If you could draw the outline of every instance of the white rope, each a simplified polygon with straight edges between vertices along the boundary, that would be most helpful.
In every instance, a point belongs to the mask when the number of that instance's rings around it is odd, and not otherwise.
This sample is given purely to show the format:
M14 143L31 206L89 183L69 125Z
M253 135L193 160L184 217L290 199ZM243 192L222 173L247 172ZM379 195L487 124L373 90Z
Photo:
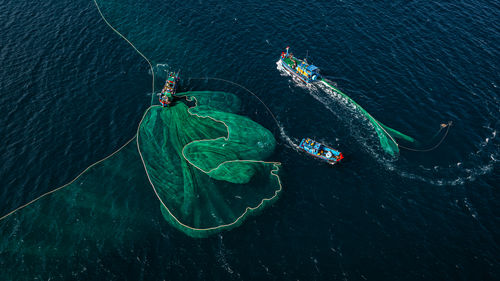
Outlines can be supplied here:
M122 149L133 140L135 136L128 141L116 151L104 158L94 163L88 167L70 182L64 185L46 193L17 208L1 217L0 216L0 221L21 209L31 204L48 195L64 188L71 184L75 181L82 175L91 168L114 155ZM124 36L111 25L106 19L102 13L99 6L95 0L93 0L101 17L110 28L128 43L147 61L150 67L153 78L152 79L152 95L154 95L154 73L152 65L145 55L141 52Z
M135 47L136 46L111 25L104 16L100 9L99 5L98 5L96 0L93 0L101 17L110 28L122 38L131 46L135 49L135 51L145 59L149 65L151 70L152 76L152 99L154 98L154 94L155 88L154 83L155 79L153 66L147 57Z
M279 185L279 189L275 191L273 197L261 199L261 202L254 207L246 207L245 211L237 218L232 222L227 224L206 228L198 228L187 225L183 223L174 215L163 201L159 195L154 184L153 183L147 170L146 164L142 155L139 143L139 133L140 127L145 117L149 110L155 107L161 107L159 106L151 106L144 114L139 124L136 136L137 136L136 141L138 150L148 179L157 197L163 206L174 220L180 225L186 228L196 231L207 231L221 229L235 225L244 218L245 218L248 212L258 209L266 202L271 201L277 197L282 190L282 186L280 178L276 173L279 169L280 162L269 162L254 160L232 160L223 162L213 169L209 171L205 171L187 159L184 154L184 149L187 145L183 147L182 154L183 158L189 163L204 173L207 174L217 169L226 163L233 162L258 162L268 164L273 164L274 169L270 171L270 174L276 177ZM217 122L223 123L226 127L228 137L222 137L227 140L229 139L229 127L222 121L209 116L206 117L191 113L188 109L188 113L199 118L208 118ZM196 140L192 142L214 140L215 139L206 139L202 140ZM195 99L196 105L197 103L196 97ZM216 139L222 138L220 137Z
M24 208L29 205L50 194L62 189L70 185L74 182L81 176L90 169L96 165L106 160L114 155L124 148L127 145L136 137L134 136L133 138L128 141L116 151L104 158L94 163L81 172L81 173L72 180L64 185L59 187L40 196L21 206L8 213L1 217L0 216L0 221L11 215L19 210Z

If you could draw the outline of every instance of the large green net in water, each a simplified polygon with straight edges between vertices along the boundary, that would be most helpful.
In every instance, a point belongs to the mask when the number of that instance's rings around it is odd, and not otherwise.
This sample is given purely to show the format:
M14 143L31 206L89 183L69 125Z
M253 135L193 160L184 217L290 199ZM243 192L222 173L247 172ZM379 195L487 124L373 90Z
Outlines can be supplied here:
M149 179L160 202L161 210L165 218L182 232L194 237L203 237L219 231L239 226L247 216L256 212L274 200L281 190L281 183L277 173L279 163L263 161L273 153L276 141L270 131L248 118L235 114L239 109L239 100L232 94L221 92L188 92L177 96L184 96L193 106L189 107L183 102L179 102L167 108L153 106L146 112L140 124L137 136L137 145Z
M5 270L0 271L0 280L44 279L52 279L54 272L73 271L75 264L83 264L92 272L100 272L100 257L119 257L130 264L135 264L137 254L149 247L148 242L169 229L167 225L160 222L165 220L184 233L194 237L203 237L240 225L249 215L254 214L275 200L282 189L277 174L279 163L263 162L273 151L276 142L268 130L246 117L234 114L239 110L240 101L235 95L218 92L196 92L183 94L191 100L188 107L183 101L169 108L151 107L140 124L137 136L116 152L88 168L72 182L44 196L2 219L0 225L0 263ZM114 279L104 272L103 279Z
M413 138L402 133L398 131L384 125L377 120L352 99L341 91L323 79L322 78L322 82L332 89L332 90L346 99L350 103L356 107L356 109L360 112L367 118L374 128L379 138L380 143L384 151L394 156L399 154L399 148L398 144L395 140L395 138L402 139L409 142L416 142Z

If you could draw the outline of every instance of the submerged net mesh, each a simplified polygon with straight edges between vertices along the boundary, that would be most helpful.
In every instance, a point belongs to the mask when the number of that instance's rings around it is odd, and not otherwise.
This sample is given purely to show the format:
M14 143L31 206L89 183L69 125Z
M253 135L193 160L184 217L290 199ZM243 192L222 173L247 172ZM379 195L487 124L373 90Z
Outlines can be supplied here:
M101 274L99 279L108 280L117 279L111 272L102 269L102 258L114 257L110 260L123 262L129 265L133 265L137 255L127 253L137 253L149 246L146 237L156 237L161 230L160 220L163 220L157 209L150 206L157 206L158 200L151 191L139 155L134 138L113 154L85 170L80 176L69 184L33 202L2 220L0 224L0 280L50 280L83 279L69 275L83 264L88 271ZM128 277L132 279L140 279L140 276ZM83 270L80 275L86 276ZM62 274L68 274L63 279Z
M120 255L123 248L139 251L146 246L142 238L160 233L162 225L159 221L165 219L176 228L193 237L203 237L238 226L249 216L259 211L277 199L282 187L278 175L279 163L261 161L272 154L275 144L274 138L268 130L246 117L236 115L240 106L240 101L235 95L219 92L194 92L181 94L191 100L190 107L180 102L168 108L152 107L146 112L135 137L116 152L89 167L70 183L44 195L1 218L0 229L0 264L9 264L0 274L2 280L18 279L26 265L38 272L48 272L48 275L40 275L40 279L50 279L48 268L71 268L82 258L90 268L99 268L99 261L90 256ZM40 255L44 257L42 262L38 262Z
M281 190L281 183L277 174L279 163L262 161L273 153L276 144L273 135L265 128L248 118L235 114L239 108L239 100L232 94L221 92L187 92L177 96L184 96L195 105L190 108L183 101L167 108L153 106L145 113L137 134L137 144L149 179L160 201L162 213L167 220L180 230L193 237L204 237L213 233L238 226L249 215L264 207L275 199Z
M89 271L104 280L121 279L152 279L156 277L144 270L144 264L155 264L141 258L151 256L160 257L165 254L153 241L157 241L157 234L165 234L164 218L189 236L202 237L240 225L249 215L254 214L275 200L282 189L278 174L279 163L261 161L272 154L275 144L273 136L264 128L247 118L237 115L240 103L237 97L229 93L185 93L194 103L197 99L198 105L190 109L182 102L165 110L155 106L147 110L136 135L122 147L107 157L91 165L69 183L44 194L0 217L0 280L65 279L69 276L79 279L91 279ZM138 18L129 14L133 20L117 24L120 31L126 30L122 36L104 17L95 1L96 6L104 21L136 50L148 63L151 68L153 93L155 72L151 62L139 49L149 56L157 49L163 53L167 46L158 47L159 43L176 45L180 40L141 40L133 35L142 34L146 24L137 24ZM118 1L105 1L105 9L116 19L124 19L123 7L128 7L135 12L136 6ZM126 271L114 267L117 261L128 266ZM125 36L135 42L145 42L136 48ZM169 26L154 19L157 25L152 28ZM155 18L141 15L141 20ZM156 57L156 61L165 61L164 57ZM157 266L164 270L164 263ZM151 192L151 183L155 192Z
M324 83L334 91L338 94L345 98L352 104L356 107L358 111L362 113L370 122L373 126L379 138L380 143L384 151L394 156L399 154L399 148L397 143L394 138L402 139L409 142L416 142L413 138L402 133L398 131L384 125L378 121L365 110L358 104L348 96L332 85L323 79L322 78L322 82Z

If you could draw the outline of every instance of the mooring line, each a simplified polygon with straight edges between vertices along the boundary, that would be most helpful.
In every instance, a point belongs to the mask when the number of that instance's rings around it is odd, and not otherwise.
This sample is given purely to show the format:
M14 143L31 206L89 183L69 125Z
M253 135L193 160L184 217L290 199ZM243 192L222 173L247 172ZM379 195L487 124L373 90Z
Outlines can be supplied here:
M399 147L410 151L419 152L428 152L434 150L440 146L447 136L450 128L451 128L452 124L452 121L449 121L446 125L446 129L445 133L438 143L434 146L430 148L426 149L419 149L409 148L398 144ZM443 128L442 126L438 132L439 133Z
M155 89L154 83L155 81L154 69L149 59L140 51L136 48L134 44L130 41L116 29L110 24L104 16L96 0L93 0L101 17L108 26L131 46L135 49L135 51L145 59L149 65L151 70L152 76L152 98L151 105L153 104Z

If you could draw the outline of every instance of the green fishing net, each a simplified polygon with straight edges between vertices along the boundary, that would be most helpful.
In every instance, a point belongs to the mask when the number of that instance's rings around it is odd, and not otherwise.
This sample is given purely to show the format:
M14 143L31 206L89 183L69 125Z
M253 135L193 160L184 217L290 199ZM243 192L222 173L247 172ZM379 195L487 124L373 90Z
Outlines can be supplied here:
M249 215L255 214L277 199L282 187L278 175L279 163L261 161L272 155L276 142L268 130L246 117L238 115L240 100L233 94L218 92L193 92L182 94L187 100L177 102L169 108L154 106L146 112L135 137L113 154L89 167L72 182L46 195L5 217L0 224L0 264L5 270L0 271L0 279L5 280L39 279L46 280L53 278L54 272L72 270L75 264L82 263L92 271L98 271L101 265L98 257L114 256L134 262L136 255L161 233L169 231L165 220L183 233L193 237L204 237L239 226ZM104 273L103 279L114 279Z
M270 131L248 118L235 114L239 108L239 102L233 94L221 92L189 92L177 95L186 97L187 102L192 104L191 108L183 102L178 102L167 108L153 106L146 112L140 124L137 136L137 143L148 177L160 202L161 210L166 220L183 232L194 237L204 237L213 233L238 226L247 217L274 201L281 190L281 184L277 172L279 163L263 161L273 153L276 141Z
M402 139L409 142L416 142L413 138L402 133L398 131L384 125L378 121L365 110L358 104L348 96L332 85L323 79L322 78L322 82L328 86L334 91L338 94L345 98L350 103L354 105L359 112L360 112L367 118L374 128L379 138L380 143L384 151L385 151L389 154L394 156L399 154L399 149L398 144L395 140L395 138Z

